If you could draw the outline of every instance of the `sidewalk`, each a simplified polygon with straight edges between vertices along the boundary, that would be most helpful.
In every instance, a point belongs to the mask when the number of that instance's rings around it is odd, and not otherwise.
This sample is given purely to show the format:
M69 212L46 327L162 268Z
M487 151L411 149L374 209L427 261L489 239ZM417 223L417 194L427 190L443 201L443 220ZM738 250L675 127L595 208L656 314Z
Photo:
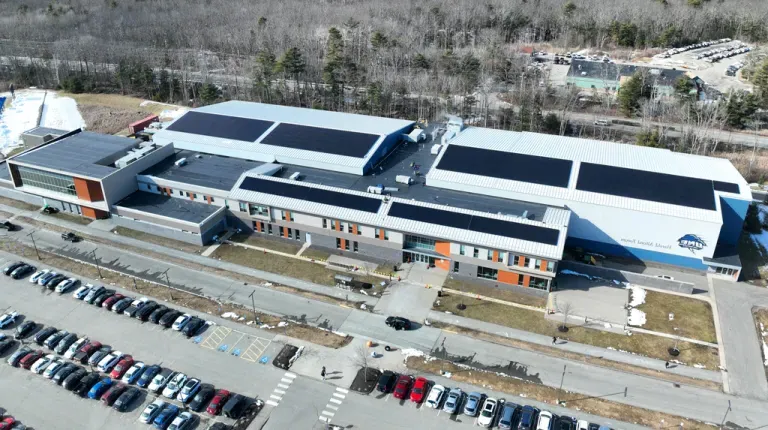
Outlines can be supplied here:
M681 365L672 368L666 369L663 361L655 359L608 349L572 342L558 344L559 349L580 354L646 368L672 374L721 383L722 379L720 372ZM428 320L466 327L491 334L518 340L543 346L551 346L552 341L551 337L472 319L435 311L431 311L428 316Z

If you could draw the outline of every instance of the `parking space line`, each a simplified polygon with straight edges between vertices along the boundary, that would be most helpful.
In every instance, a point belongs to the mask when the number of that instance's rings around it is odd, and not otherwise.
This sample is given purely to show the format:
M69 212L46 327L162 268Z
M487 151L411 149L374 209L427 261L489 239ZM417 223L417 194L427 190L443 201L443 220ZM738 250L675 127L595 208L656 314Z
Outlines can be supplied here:
M277 384L278 387L282 389L286 389L290 387L289 386L284 384Z
M271 342L267 340L256 337L254 337L251 343L242 355L242 358L252 362L256 362L267 347Z
M326 417L321 415L319 418L319 420L323 421L327 423L328 422L330 422L330 419Z
M224 340L233 330L227 327L219 326L214 330L210 334L201 344L201 346L214 350L218 348L219 346Z
M329 399L329 401L337 404L341 404L342 402L343 401L336 399L333 398Z
M327 408L335 410L338 410L339 408L339 407L328 404L327 403L326 408Z
M326 411L322 411L322 414L325 415L330 416L328 417L333 417L335 414L331 412Z
M350 392L348 391L350 390L346 389L340 387L338 387L337 386L336 391L346 394Z
M273 392L280 394L285 394L285 391L284 390L274 389Z
M344 399L346 396L339 393L333 393L333 396L341 399Z
M282 397L277 396L273 395L270 395L270 398L276 399L278 401L282 400Z
M265 403L268 405L275 407L278 406L279 403L276 402L271 400L267 400Z
M289 378L293 379L297 377L297 375L289 372L287 372L283 375Z

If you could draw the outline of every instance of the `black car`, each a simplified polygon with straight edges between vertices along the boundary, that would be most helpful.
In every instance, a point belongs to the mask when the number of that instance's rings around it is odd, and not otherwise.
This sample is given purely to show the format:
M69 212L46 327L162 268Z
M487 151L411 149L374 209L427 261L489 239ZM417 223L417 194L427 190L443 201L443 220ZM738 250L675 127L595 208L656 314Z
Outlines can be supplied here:
M122 393L113 404L114 409L122 412L126 410L133 401L138 397L141 392L138 388L130 387Z
M67 336L69 332L65 330L61 330L52 335L48 336L44 342L44 344L47 348L51 350L55 350L55 348L61 340Z
M383 393L389 393L393 388L397 378L397 376L393 371L385 370L381 375L377 384L377 390Z
M0 341L0 355L2 355L9 349L16 344L16 341L12 339L8 338L7 339Z
M93 372L89 374L81 378L81 379L73 391L76 395L84 397L88 392L96 383L100 381L101 377L98 372Z
M98 307L101 307L102 303L108 299L116 294L116 291L111 289L106 289L101 293L96 296L93 301L92 304Z
M134 305L130 305L124 312L123 310L123 314L131 318L134 318L141 308L141 306Z
M17 227L9 221L7 220L2 220L4 221L0 221L0 229L4 229L10 231L14 231L18 228Z
M47 204L43 209L43 213L50 214L54 214L59 212L59 209L51 206L47 206Z
M205 320L194 316L192 316L189 320L184 326L182 330L182 333L189 338L196 335L205 324Z
M553 428L553 430L575 430L577 422L576 422L575 418L566 416L560 416L557 420L556 424Z
M213 426L208 427L208 430L229 430L232 428L231 427L221 422L217 422L212 425Z
M174 310L172 310L161 317L159 324L165 327L165 328L169 328L178 317L182 315L182 312Z
M53 351L61 355L65 353L67 350L78 338L77 334L73 333L69 333L60 340L56 345Z
M77 367L79 368L73 372L65 378L61 385L65 389L70 391L76 388L80 381L89 373L85 369Z
M159 324L161 317L171 310L171 309L163 305L160 305L152 312L148 319L151 322L155 324Z
M46 340L48 338L59 330L54 327L50 326L42 329L35 335L33 339L36 344L42 346Z
M129 297L120 300L116 303L113 305L111 310L116 313L121 314L129 307L134 299Z
M36 270L36 268L37 267L26 264L23 265L12 272L12 278L16 280L21 279L27 276Z
M78 242L82 240L80 236L77 235L73 232L67 232L61 234L61 238L66 241L70 241L70 242L74 243Z
M57 285L67 279L68 279L66 275L60 274L58 274L50 279L44 284L46 288L50 290L54 290Z
M147 320L151 314L156 308L160 306L156 302L152 301L148 301L141 307L135 315L135 318L143 321L147 321Z
M238 394L233 394L230 398L226 403L222 409L222 414L227 417L233 419L237 419L241 416L245 409L248 405L249 399L242 395Z
M589 423L588 426L588 430L599 430L599 429L601 426L597 424L593 423Z
M14 338L18 340L26 338L30 334L36 329L37 325L34 321L28 320L19 325L16 329L16 332Z
M154 377L160 372L161 368L159 365L152 365L145 368L136 384L138 386L142 388L147 388L151 382Z
M531 430L536 428L537 417L539 412L538 409L528 405L526 405L521 409L521 413L519 422L518 426L518 430ZM555 430L554 425L551 429Z
M72 363L66 363L59 368L56 372L51 379L53 382L60 385L67 377L78 369L80 367Z
M385 323L386 325L391 327L397 330L409 330L411 327L411 323L408 319L401 317L391 316L386 318Z
M215 393L215 389L213 385L209 384L201 384L200 388L197 393L189 404L190 409L195 412L200 412L203 410L213 397Z
M13 263L3 269L3 273L7 276L11 276L9 275L15 270L23 265L27 264L26 263L22 261L18 261L18 262Z

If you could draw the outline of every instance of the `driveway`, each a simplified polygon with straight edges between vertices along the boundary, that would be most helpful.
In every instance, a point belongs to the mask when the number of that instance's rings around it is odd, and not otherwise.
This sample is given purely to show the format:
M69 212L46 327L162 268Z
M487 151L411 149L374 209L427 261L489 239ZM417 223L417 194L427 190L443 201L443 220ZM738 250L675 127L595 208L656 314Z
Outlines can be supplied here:
M558 291L552 293L553 297L552 302L556 310L563 313L563 308L568 303L571 307L570 314L574 316L587 317L591 319L623 325L627 323L627 312L624 308L628 301L628 290L622 287L616 286L609 282L597 282L588 280L582 277L572 276L559 276L558 281Z

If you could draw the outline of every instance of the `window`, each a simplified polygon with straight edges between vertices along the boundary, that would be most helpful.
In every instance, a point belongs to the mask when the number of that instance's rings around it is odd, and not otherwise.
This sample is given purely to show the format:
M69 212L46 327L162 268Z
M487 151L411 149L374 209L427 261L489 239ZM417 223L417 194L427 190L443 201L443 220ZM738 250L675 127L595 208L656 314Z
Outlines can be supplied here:
M344 249L348 251L349 251L349 245L350 241L349 240L345 240L344 243Z
M517 285L520 286L524 286L524 276L522 275L518 275L518 280Z
M555 262L551 261L549 261L546 268L546 271L554 273L555 271Z
M183 196L184 194L184 192L180 190L179 193L179 195Z
M286 220L286 213L285 211L281 211L281 218L282 220Z
M499 251L497 261L500 262L504 262L504 257L506 253L501 251Z
M375 237L379 239L381 239L383 233L383 240L389 240L389 238L388 231L377 228L375 230Z
M348 234L349 233L353 233L353 224L351 223L347 225Z
M357 235L361 235L361 229L359 225L357 225Z
M547 288L547 283L548 283L546 279L534 277L530 277L529 287L532 288L546 290Z
M465 255L465 245L460 245L459 254L461 255Z
M272 225L271 224L267 224L267 231L269 235L272 235L273 233L272 229Z
M249 211L250 215L268 216L269 212L267 207L257 205L253 204L249 204Z
M497 280L498 272L496 269L487 268L479 266L477 268L477 277L482 278L494 280Z
M21 166L17 166L22 184L52 191L59 193L71 195L76 195L74 180L71 176L64 175Z
M335 221L338 223L339 227L339 231L343 232L345 230L345 226L343 222L339 221Z
M493 259L493 251L491 250L487 250L487 259L488 261L492 261Z
M716 267L715 269L716 273L726 275L731 276L736 272L734 269L728 268Z
M413 235L405 235L405 244L406 248L415 248L431 250L435 250L435 240Z
M478 258L479 256L479 252L478 248L473 248L473 256L474 258Z
M354 252L358 252L358 243L359 242L355 241L353 243L353 250Z
M252 223L254 230L264 233L265 231L264 227L264 223L260 221L253 221Z
M327 219L322 219L322 228L327 228Z
M459 271L459 262L454 262L453 267L453 271L454 273L458 273Z
M524 267L530 267L531 259L527 257L525 257L524 262Z
M248 212L248 205L244 202L239 202L239 210L242 212Z
M295 236L294 236L296 240L301 240L301 235L299 230L295 230Z
M336 238L336 247L337 249L341 249L341 242L340 238Z
M209 196L210 202L211 203L215 202L215 200L213 196Z
M521 257L516 255L513 258L513 265L515 266L519 266L519 262Z
M534 265L535 269L540 270L541 268L541 260L539 259L534 259Z
M285 237L290 238L294 235L292 235L292 230L291 228L287 228L287 232L285 236Z
M384 240L387 240L388 242L389 238L388 231L384 230Z

